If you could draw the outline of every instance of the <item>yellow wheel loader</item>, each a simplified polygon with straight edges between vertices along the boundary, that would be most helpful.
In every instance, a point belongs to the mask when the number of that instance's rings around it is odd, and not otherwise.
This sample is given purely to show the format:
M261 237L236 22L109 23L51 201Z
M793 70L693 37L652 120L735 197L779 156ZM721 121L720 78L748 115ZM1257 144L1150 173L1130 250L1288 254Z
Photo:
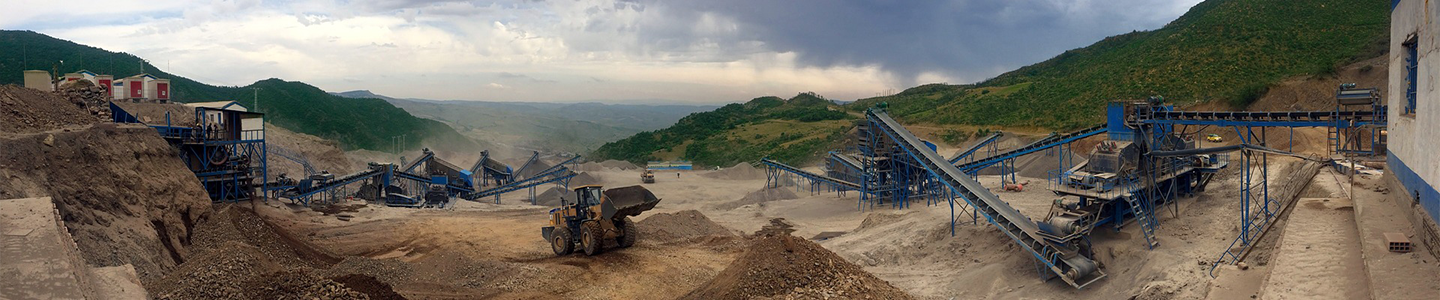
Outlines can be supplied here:
M550 210L550 226L542 227L542 235L548 241L556 255L567 255L573 252L577 244L586 255L598 255L608 240L614 240L622 249L636 244L639 232L629 217L636 216L655 207L660 200L652 192L639 185L606 190L598 185L588 185L574 188L574 199L561 198L562 206L554 209Z
M642 175L642 183L655 183L655 179L653 171L649 170L646 170Z

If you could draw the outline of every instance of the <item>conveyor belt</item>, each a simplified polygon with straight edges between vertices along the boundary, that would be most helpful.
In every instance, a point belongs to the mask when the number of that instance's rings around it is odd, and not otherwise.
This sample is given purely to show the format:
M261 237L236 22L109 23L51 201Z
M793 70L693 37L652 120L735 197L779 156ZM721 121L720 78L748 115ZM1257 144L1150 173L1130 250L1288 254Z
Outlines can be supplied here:
M1140 116L1140 121L1145 123L1160 124L1189 125L1242 126L1269 127L1338 127L1343 128L1370 125L1384 125L1387 106L1381 105L1376 110L1358 111L1302 111L1278 112L1222 111L1161 111L1151 112L1146 116Z
M977 143L957 153L955 157L948 159L952 164L958 163L961 160L972 155L976 151L989 144L998 140L1002 136L1002 132L996 132L984 138Z
M404 172L413 172L416 167L434 157L434 152L424 151L423 156L407 164L403 167L398 170Z
M824 175L817 174L806 171L766 158L761 160L762 164L802 176L814 181L824 182L832 185L841 186L855 190L860 190L861 188L860 184L838 179Z
M863 169L861 163L853 157L845 154L834 152L830 152L831 159L843 164L848 168L850 172L860 173Z
M296 199L303 198L341 186L342 186L386 173L391 167L389 164L372 168L368 170L355 173L338 178L319 185L312 186L304 191L299 191L296 195L288 198Z
M1010 206L941 156L924 145L921 141L884 112L873 109L867 111L867 115L877 127L934 176L972 206L991 223L1047 266L1052 272L1074 287L1081 288L1106 276L1093 261L1078 254L1078 249L1067 245L1051 243L1042 236L1037 224ZM1098 133L1093 127L1090 134ZM1079 136L1078 132L1067 136ZM1103 133L1103 127L1097 130Z
M1077 140L1103 133L1108 131L1105 125L1098 126L1074 132L1068 133L1064 135L1048 137L1019 148L982 159L968 163L955 165L960 170L968 174L990 166L1005 160L1048 149L1054 147L1073 142Z
M540 185L567 179L578 175L565 168L559 168L547 172L537 176L520 180L490 189L461 195L461 198L474 201L481 198L489 196L493 196Z

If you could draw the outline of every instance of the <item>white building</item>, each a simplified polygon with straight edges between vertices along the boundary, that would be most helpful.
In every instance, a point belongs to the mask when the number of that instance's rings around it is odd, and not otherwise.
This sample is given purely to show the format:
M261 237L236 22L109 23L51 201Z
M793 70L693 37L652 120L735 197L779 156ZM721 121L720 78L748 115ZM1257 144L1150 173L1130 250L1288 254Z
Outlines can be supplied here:
M1403 193L1415 199L1421 209L1417 213L1424 224L1415 224L1424 229L1416 234L1433 246L1436 242L1436 223L1440 216L1440 155L1440 116L1440 91L1436 91L1436 80L1440 73L1440 57L1432 56L1440 47L1440 1L1416 0L1392 0L1388 91L1386 100L1389 106L1387 173L1392 174L1404 188Z
M236 101L216 101L212 102L207 102L185 103L184 105L188 107L201 107L231 111L246 112L239 115L242 135L242 139L264 139L264 133L263 127L264 123L263 115L256 113L248 113L249 109ZM218 120L224 116L220 111L207 111L205 118L208 120Z

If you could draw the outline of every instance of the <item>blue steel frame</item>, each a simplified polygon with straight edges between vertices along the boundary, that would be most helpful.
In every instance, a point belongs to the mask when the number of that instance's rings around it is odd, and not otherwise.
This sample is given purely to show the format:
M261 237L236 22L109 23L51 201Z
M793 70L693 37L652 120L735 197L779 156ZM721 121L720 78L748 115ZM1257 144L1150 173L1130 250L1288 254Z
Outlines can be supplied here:
M188 126L173 124L169 112L165 116L165 125L147 125L156 129L160 136L177 149L181 159L195 175L207 192L212 201L237 201L263 195L257 193L257 189L263 187L263 183L268 182L267 149L264 137L264 128L243 131L242 120L251 117L263 118L263 114L232 110L203 107L195 107L195 123ZM138 118L111 102L112 121L119 123L141 123Z

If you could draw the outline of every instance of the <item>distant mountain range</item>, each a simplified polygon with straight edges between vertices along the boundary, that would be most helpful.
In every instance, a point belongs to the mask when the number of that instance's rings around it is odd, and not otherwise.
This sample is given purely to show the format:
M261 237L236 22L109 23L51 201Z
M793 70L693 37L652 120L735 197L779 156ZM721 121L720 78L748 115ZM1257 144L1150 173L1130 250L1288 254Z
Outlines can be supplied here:
M376 94L367 90L357 90L330 93L341 97L382 99L415 115L447 123L466 136L479 140L522 148L585 153L605 143L617 140L637 133L664 128L690 114L714 109L719 106L693 105L654 105L587 103L506 102L452 100L405 99Z

